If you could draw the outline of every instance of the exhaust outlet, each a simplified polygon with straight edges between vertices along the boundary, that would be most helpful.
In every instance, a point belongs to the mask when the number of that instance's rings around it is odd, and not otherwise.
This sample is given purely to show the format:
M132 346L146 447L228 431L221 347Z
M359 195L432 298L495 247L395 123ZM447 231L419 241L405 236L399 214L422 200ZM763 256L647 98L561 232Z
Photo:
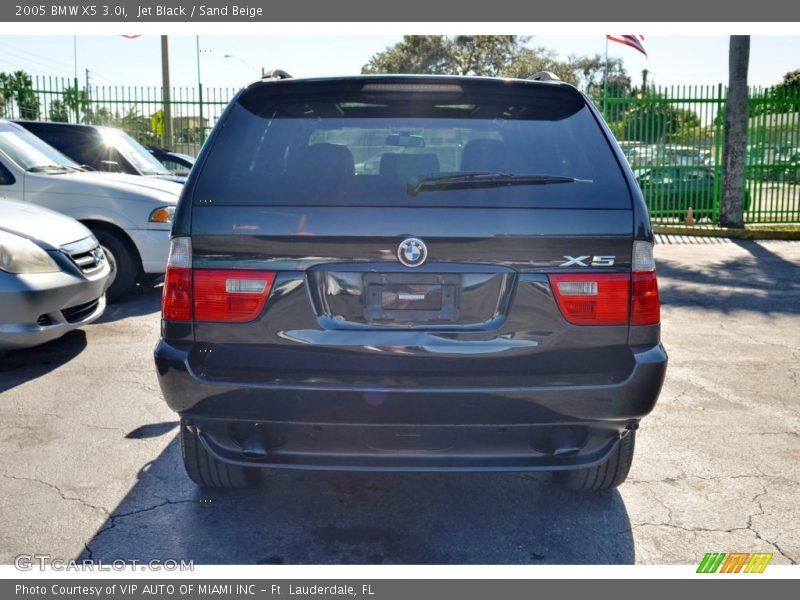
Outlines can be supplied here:
M252 432L246 437L242 444L241 454L248 459L265 459L268 455L268 445L267 434L265 425L261 423L257 423L253 428Z
M578 440L573 430L569 428L560 427L553 430L551 437L552 456L557 457L565 457L577 454L580 450L582 445Z

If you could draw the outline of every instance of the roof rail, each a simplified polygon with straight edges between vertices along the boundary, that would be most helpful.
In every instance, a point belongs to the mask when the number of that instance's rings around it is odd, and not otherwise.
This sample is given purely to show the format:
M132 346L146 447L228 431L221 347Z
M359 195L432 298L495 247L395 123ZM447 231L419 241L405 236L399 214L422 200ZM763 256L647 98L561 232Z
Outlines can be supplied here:
M555 73L548 71L538 71L526 79L536 81L562 81Z
M270 69L272 70L262 72L262 79L274 79L279 80L292 78L292 76L287 72L281 69Z

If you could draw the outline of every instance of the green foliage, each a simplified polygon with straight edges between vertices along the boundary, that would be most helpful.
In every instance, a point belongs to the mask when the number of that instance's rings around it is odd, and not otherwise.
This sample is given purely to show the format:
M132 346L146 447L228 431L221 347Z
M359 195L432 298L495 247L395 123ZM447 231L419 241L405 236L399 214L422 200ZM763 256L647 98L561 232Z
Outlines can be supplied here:
M2 104L0 111L3 115L11 114L12 103L16 103L19 117L25 119L38 119L40 114L40 99L33 89L31 77L24 71L18 70L10 74L0 73L0 86L2 90L0 97Z
M605 58L598 53L590 57L586 56L580 57L571 56L566 65L566 69L576 80L576 84L583 89L590 95L599 95L603 93L603 86L606 69ZM615 95L627 95L631 88L631 79L624 67L622 59L611 57L608 61L608 77L607 86L609 93L613 90Z
M750 117L768 114L789 113L800 113L800 68L785 74L781 83L765 90L760 97L750 99L749 106Z
M49 117L49 121L60 122L69 122L69 109L65 102L60 100L55 100L50 104Z
M11 75L0 71L0 117L10 114L11 103L12 103L14 96L14 91L11 85Z
M141 142L154 141L156 137L151 128L150 118L140 115L137 107L130 107L126 113L119 120L116 126L124 130L130 135Z
M97 125L114 126L118 119L107 107L98 107L92 110L90 106L86 111L85 122L90 124Z
M530 38L523 36L497 35L480 36L404 36L402 41L374 55L362 69L363 74L392 73L468 75L525 78L544 70L553 72L563 80L591 91L594 87L602 89L605 66L604 58L598 55L587 57L572 56L562 61L555 52L542 47L532 47L528 45ZM609 63L609 84L629 89L631 82L620 59L611 59Z
M696 139L697 131L701 124L699 117L694 111L678 108L666 102L648 102L644 98L644 102L632 104L624 114L621 119L613 124L612 128L617 136L621 139L651 143L663 141L681 141L685 139Z
M89 102L86 91L72 87L63 90L63 101L68 108L74 113L77 110L83 122L88 122L86 118L89 112Z
M496 76L501 74L521 51L525 39L510 35L488 36L404 36L403 41L373 56L362 69L362 73L415 73Z
M782 82L780 85L786 88L792 89L796 91L800 91L800 68L785 74Z

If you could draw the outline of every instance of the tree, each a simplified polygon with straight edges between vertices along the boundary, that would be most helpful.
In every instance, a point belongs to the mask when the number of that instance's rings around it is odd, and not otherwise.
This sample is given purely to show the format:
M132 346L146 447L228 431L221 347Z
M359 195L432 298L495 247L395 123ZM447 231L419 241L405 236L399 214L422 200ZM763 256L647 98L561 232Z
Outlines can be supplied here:
M2 101L2 114L10 114L12 101L16 102L19 117L25 119L36 119L39 117L40 105L39 97L33 89L31 77L24 71L18 70L12 74L0 73L0 86L2 86L2 93L0 93L0 101Z
M112 125L116 123L115 115L106 107L102 106L95 109L96 110L87 109L85 120L86 123L97 125Z
M577 85L591 95L599 95L603 93L604 81L606 73L606 59L598 53L590 57L586 56L581 57L571 56L567 64L568 70L574 74L578 81ZM613 94L626 93L631 90L631 79L624 67L622 59L611 57L608 61L608 76L607 87L609 92Z
M527 36L490 35L486 36L404 36L402 41L387 49L374 55L362 69L364 74L386 73L441 74L462 75L495 76L526 78L541 70L552 71L563 80L586 89L592 85L602 85L602 77L605 71L605 63L600 55L589 57L571 57L565 61L559 59L556 53L543 47L529 47ZM630 88L630 81L620 59L614 59L609 62L609 79L612 84Z
M800 69L796 69L796 70L789 72L784 75L783 80L781 86L789 88L796 90L800 90Z
M64 104L79 117L84 122L89 122L87 118L90 111L89 108L89 101L85 90L76 89L73 86L65 89L62 96Z
M523 47L503 70L501 74L506 77L511 77L524 79L540 71L549 71L554 73L563 80L576 86L580 85L580 78L568 64L559 60L556 53L543 47L532 48Z
M373 56L362 69L362 73L416 73L497 76L511 63L521 50L526 39L511 35L485 36L404 36L403 41Z
M151 127L150 118L140 115L137 107L134 106L129 108L125 114L119 121L118 126L124 130L139 141L151 142L155 142L155 136L152 131Z
M781 83L766 89L755 98L751 98L750 117L766 114L770 114L800 112L800 69L785 74Z
M732 35L730 39L729 52L729 82L727 96L725 120L725 139L723 154L724 173L722 202L720 213L720 225L724 227L744 228L743 204L747 130L749 117L748 112L748 88L747 84L749 60L750 36Z
M619 121L614 124L612 128L620 139L650 143L669 141L676 141L701 125L700 119L694 111L677 108L665 102L658 102L633 105L626 110Z
M8 74L0 71L0 117L10 114L11 110L11 105L14 98L14 90L12 86L12 77Z
M58 122L69 122L69 110L66 104L60 100L54 100L50 105L49 117L51 121Z
M445 36L404 36L403 41L398 43L394 46L376 54L362 68L362 73L367 74L381 73L446 74L452 68L450 48L450 44Z

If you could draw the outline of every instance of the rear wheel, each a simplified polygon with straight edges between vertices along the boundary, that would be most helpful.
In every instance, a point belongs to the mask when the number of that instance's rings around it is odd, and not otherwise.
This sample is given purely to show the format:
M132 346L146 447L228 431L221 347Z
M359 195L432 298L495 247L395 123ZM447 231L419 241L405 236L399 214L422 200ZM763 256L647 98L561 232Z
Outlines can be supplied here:
M559 472L555 474L557 481L567 489L587 491L601 491L614 489L624 482L629 472L633 459L635 443L635 432L631 431L622 437L614 453L604 462L598 465L583 469Z
M93 232L106 256L111 270L106 295L109 302L115 302L131 292L135 286L138 274L138 270L134 256L126 243L117 234L102 229L98 229Z
M180 432L182 456L186 472L193 482L202 487L213 488L242 488L251 485L255 480L255 470L225 463L217 459L209 453L199 438L197 431L191 427L182 418Z

